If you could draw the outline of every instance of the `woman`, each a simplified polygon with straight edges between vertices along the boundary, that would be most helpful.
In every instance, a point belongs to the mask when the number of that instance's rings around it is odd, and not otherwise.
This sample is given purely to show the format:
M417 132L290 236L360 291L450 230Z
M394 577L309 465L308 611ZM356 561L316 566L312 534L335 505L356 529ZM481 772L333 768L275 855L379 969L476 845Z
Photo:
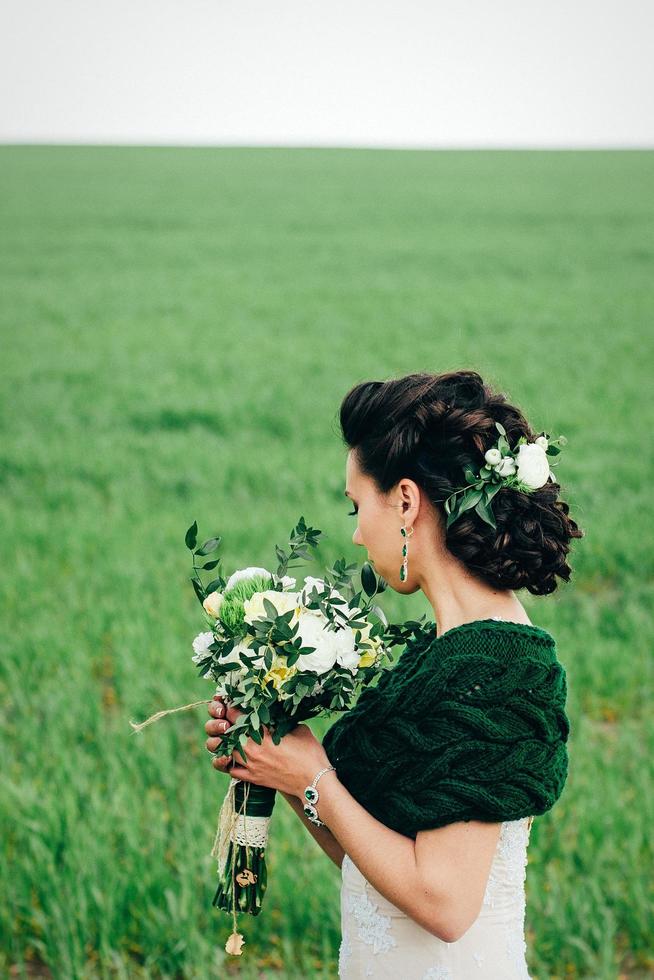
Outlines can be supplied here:
M551 635L532 623L514 592L522 588L540 595L555 591L557 576L568 581L571 571L566 559L571 538L582 537L552 477L533 493L503 485L492 501L495 528L469 507L446 527L445 499L465 484L464 471L479 470L502 425L511 449L522 435L529 443L536 437L520 410L486 385L475 371L460 371L437 375L420 373L393 380L358 384L344 398L339 417L348 452L345 490L359 518L352 541L365 548L378 574L400 594L423 591L434 611L434 619L374 687L365 690L354 708L336 721L321 744L303 723L275 745L266 730L262 745L247 741L248 766L238 752L213 759L213 766L236 778L279 789L325 853L342 869L340 978L403 976L403 980L468 980L472 978L528 978L524 936L526 850L533 816L549 809L560 794L567 773L565 681ZM207 749L219 753L220 737L241 713L216 698L209 709ZM316 784L319 826L305 816L302 803L306 786Z

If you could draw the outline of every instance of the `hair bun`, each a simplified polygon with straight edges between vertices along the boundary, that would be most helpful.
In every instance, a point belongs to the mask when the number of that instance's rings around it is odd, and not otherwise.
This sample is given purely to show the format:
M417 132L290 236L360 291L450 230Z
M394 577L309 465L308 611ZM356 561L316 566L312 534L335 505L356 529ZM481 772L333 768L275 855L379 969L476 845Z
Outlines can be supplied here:
M585 535L569 514L568 504L559 498L560 485L552 481L529 493L513 488L502 488L493 497L493 513L497 526L494 530L471 507L446 528L445 500L465 482L464 474L467 467L478 473L486 452L497 440L496 421L504 427L509 445L513 448L521 436L531 443L536 437L523 413L501 392L493 391L474 370L439 374L417 373L384 382L365 382L350 389L340 407L340 421L344 442L355 451L360 469L373 479L382 494L388 492L403 476L413 479L423 490L442 519L446 546L472 573L497 589L525 589L540 596L555 591L558 578L568 581L572 572L567 560L571 541Z

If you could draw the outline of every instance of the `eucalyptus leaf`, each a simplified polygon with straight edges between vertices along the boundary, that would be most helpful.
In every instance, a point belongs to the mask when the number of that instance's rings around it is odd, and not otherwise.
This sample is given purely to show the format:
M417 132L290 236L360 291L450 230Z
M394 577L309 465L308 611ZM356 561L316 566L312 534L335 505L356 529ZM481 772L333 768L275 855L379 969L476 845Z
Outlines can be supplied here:
M464 497L460 507L460 513L470 509L476 505L482 499L483 490L475 489Z
M195 522L190 526L186 532L185 539L185 543L187 548L193 550L196 544L197 540L197 532L198 530L197 521L193 521Z
M220 537L214 537L205 541L201 547L195 551L195 554L199 556L206 556L216 550L220 542Z
M192 577L191 580L193 587L200 604L203 604L206 595L199 579Z
M496 522L491 510L490 510L485 501L481 500L476 504L476 511L481 518L492 527L496 530Z
M377 592L377 583L375 574L371 566L368 562L365 562L362 567L361 572L361 580L362 586L367 595L371 597Z

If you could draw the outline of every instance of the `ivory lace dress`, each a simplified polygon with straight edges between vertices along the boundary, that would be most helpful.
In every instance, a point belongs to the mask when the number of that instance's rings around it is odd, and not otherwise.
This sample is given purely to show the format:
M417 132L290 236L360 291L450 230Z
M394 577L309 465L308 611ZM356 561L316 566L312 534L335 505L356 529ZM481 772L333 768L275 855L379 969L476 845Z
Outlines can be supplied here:
M338 967L340 980L359 980L366 977L408 980L530 980L526 960L526 945L524 934L526 863L532 816L503 822L488 880L481 911L475 922L457 942L448 943L429 933L375 890L346 854L342 863L341 922L342 937Z

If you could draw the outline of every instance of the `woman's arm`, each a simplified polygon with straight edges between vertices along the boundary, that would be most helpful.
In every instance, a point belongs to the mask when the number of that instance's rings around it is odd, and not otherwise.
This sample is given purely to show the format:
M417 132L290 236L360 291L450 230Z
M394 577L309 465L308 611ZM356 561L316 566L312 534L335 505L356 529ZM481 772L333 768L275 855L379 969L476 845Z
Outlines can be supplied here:
M298 797L286 792L282 792L282 794L299 817L312 836L331 860L335 863L337 867L341 868L344 855L343 849L327 827L318 827L309 820L304 812L302 802Z
M454 942L459 938L458 913L446 861L433 863L429 877L418 866L415 843L411 837L406 837L377 820L350 794L333 769L321 777L318 787L320 797L317 806L320 817L327 825L338 843L370 884L394 905L433 935L446 942Z

